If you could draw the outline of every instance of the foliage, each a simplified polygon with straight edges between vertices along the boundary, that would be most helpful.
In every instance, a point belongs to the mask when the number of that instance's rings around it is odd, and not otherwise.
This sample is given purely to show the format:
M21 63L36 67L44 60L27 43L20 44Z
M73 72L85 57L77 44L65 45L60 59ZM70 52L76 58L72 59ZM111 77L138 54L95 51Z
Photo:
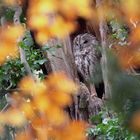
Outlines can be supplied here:
M10 107L0 113L1 134L2 138L7 139L25 139L29 140L34 139L54 139L85 140L85 123L81 121L71 120L68 115L64 110L68 106L70 105L72 101L71 94L74 94L77 90L77 86L69 79L65 75L61 73L56 73L48 76L48 78L41 81L37 79L33 79L30 77L22 77L26 75L26 70L23 62L22 65L18 56L22 54L19 54L20 47L24 50L26 59L32 71L34 74L34 70L39 71L41 66L47 59L42 59L43 53L43 49L35 49L34 43L31 37L24 24L14 26L13 23L7 24L6 22L6 26L2 26L0 32L1 34L0 39L2 40L0 45L2 46L0 51L1 55L0 54L1 74L2 80L0 84L4 84L1 87L5 89L14 88L19 89L7 96L10 101ZM60 1L60 3L56 1L41 1L35 2L30 1L27 16L28 14L27 26L32 30L36 30L36 38L38 42L44 45L44 41L46 41L49 37L53 37L56 35L60 37L67 34L67 31L72 31L74 28L74 22L78 15L85 17L89 15L89 7L87 1L84 1L77 3L70 1ZM48 4L53 6L54 2L56 4L56 11L55 15L59 15L56 18L56 22L48 26L48 22L47 20L51 17L43 16L48 14L49 9L43 11L40 11L40 6L46 5L48 9ZM11 127L19 128L14 138L12 138L12 131ZM17 9L14 6L15 2L19 4L22 1L9 1L13 8ZM67 20L59 13L65 14L67 18L71 16L71 20ZM72 15L67 14L73 6L74 6L73 13ZM34 16L38 15L38 19L39 23L34 22ZM63 25L64 32L60 32L59 25ZM16 18L12 15L7 15L11 18ZM63 9L58 7L63 4ZM21 128L26 128L27 129L19 131ZM33 13L35 7L37 13ZM7 129L3 129L8 126L6 125L11 126ZM77 136L72 134L76 132ZM4 133L8 133L8 135L3 135ZM67 7L67 3L71 8ZM79 8L79 4L83 6ZM62 46L58 46L55 48L59 48ZM55 9L50 8L50 10L55 10ZM7 16L5 15L5 16L7 20Z
M21 78L26 75L26 72L24 66L21 62L19 57L18 57L14 59L7 59L7 60L4 64L0 66L0 89L6 89L4 90L11 88L16 88L17 85ZM39 71L40 69L40 65L41 65L48 60L44 59L42 59L41 49L34 49L34 45L29 31L27 31L26 36L25 34L24 40L19 43L19 46L24 49L26 53L26 57L29 64L33 72L35 71ZM43 73L41 72L39 72L37 76L41 78L43 75Z
M14 92L8 97L11 99L10 106L6 111L0 113L0 121L1 125L0 129L1 135L5 131L3 126L8 125L27 129L23 131L17 131L15 140L47 139L64 140L62 139L73 140L85 140L85 124L80 121L71 120L63 109L71 104L72 100L71 96L77 91L77 86L62 73L56 73L49 76L48 78L41 81L32 79L31 77L24 77L26 73L25 69L19 58L19 47L25 50L27 61L28 62L32 72L40 70L40 65L41 65L48 60L42 58L44 49L51 50L48 45L41 49L34 49L34 43L31 37L29 30L34 31L36 41L43 46L50 38L64 38L69 33L73 32L76 27L76 20L80 17L100 22L103 17L108 22L111 28L111 40L113 37L113 44L115 47L115 51L113 50L116 57L112 57L112 54L107 54L107 63L108 71L107 75L111 89L112 95L111 106L113 106L116 112L121 114L121 118L115 115L112 117L104 117L104 111L97 116L92 118L92 122L95 118L99 124L94 128L90 128L88 131L89 134L94 134L97 139L127 139L137 139L137 136L135 136L123 127L123 123L131 129L140 134L140 111L139 113L140 105L139 100L140 98L139 93L140 89L139 76L138 76L128 70L131 68L139 68L140 64L140 55L139 51L140 39L140 27L139 23L140 15L139 7L140 3L139 0L114 0L116 1L109 0L95 8L90 5L90 0L60 0L62 1L54 0L29 0L27 10L26 17L21 17L21 19L24 24L18 25L14 25L12 21L14 17L15 7L24 5L27 1L21 0L4 0L1 4L5 3L12 8L7 10L5 15L2 9L0 12L2 18L4 16L11 22L4 25L4 27L1 23L0 32L0 89L19 88L19 91ZM24 39L19 41L24 35ZM119 61L115 61L117 57ZM60 46L55 47L60 49ZM29 28L27 31L26 26Z
M93 136L97 139L95 140L139 140L139 137L128 130L124 127L123 122L121 116L114 114L116 113L110 112L107 110L105 110L101 112L96 116L91 117L91 121L94 122L98 120L98 125L95 126L87 129L87 133L90 137L94 137Z
M109 23L109 24L111 28L112 34L111 32L112 38L119 40L120 41L122 41L118 43L120 44L121 46L121 42L123 42L127 39L128 35L128 30L125 26L125 25L118 21L116 20L118 19L112 19Z
M0 114L0 123L4 125L8 123L9 125L18 127L20 128L26 126L30 121L30 126L26 128L27 129L18 133L17 132L16 139L18 140L23 138L28 140L37 138L41 140L41 137L51 139L65 139L66 136L68 140L76 139L83 140L85 139L84 129L85 131L85 125L83 122L71 120L70 119L67 114L64 110L64 108L70 104L72 100L70 95L75 93L77 90L77 86L69 79L63 74L61 73L55 73L51 75L48 78L41 82L37 82L33 81L34 80L29 77L24 77L19 84L19 88L21 92L16 92L11 95L13 102L11 103L11 107L7 111ZM72 135L75 131L77 135ZM10 119L9 117L10 114Z
M122 119L125 126L130 129L138 133L139 133L139 121L133 121L137 119L138 119L140 106L139 100L140 100L139 92L140 90L140 75L134 72L128 73L125 72L121 69L119 64L116 58L110 53L108 55L108 64L109 72L108 76L111 84L110 83L111 89L112 97L110 101L110 104L117 113L121 114ZM113 75L115 76L112 76Z
M5 89L5 90L10 88L14 88L18 85L17 84L21 78L22 77L25 75L25 70L23 66L24 65L20 63L22 62L17 58L18 59L11 59L7 61L1 66L0 67L0 89Z
M77 0L76 2L73 0L58 1L56 0L51 1L49 0L44 1L40 0L42 1L38 1L35 3L32 1L29 2L28 18L28 24L30 28L31 29L36 30L36 40L41 44L51 37L57 37L62 38L68 34L66 33L70 33L75 30L76 25L75 23L75 19L78 17L88 18L91 17L91 11L90 0ZM36 20L36 16L38 16L38 20ZM60 27L63 27L63 32L62 30ZM54 19L55 20L50 20L50 18Z
M48 59L43 58L42 51L44 50L41 50L41 48L36 49L34 46L34 43L31 36L29 31L27 31L23 40L23 42L22 40L19 44L20 47L24 49L26 54L26 58L32 70L40 70L40 65L44 64L47 60Z

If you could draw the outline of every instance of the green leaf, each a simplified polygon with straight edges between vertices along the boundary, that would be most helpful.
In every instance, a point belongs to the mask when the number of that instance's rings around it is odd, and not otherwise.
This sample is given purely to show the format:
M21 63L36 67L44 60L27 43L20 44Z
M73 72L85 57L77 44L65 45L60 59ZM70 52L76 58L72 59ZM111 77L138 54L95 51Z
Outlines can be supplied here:
M62 48L62 46L61 45L57 45L56 48Z
M34 64L40 64L40 65L44 64L47 60L45 59L41 59L43 60L38 60L34 61Z
M42 50L46 51L50 49L51 48L47 45L44 45L42 48Z

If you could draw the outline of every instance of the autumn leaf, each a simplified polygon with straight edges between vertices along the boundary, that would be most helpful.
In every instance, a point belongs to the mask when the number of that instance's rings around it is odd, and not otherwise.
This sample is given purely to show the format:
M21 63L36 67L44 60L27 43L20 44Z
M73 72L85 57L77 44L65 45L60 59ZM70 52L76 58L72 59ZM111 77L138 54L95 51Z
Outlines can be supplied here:
M131 120L130 121L130 125L131 129L135 130L134 131L139 133L140 131L140 111L136 111L133 115Z
M8 28L2 29L1 27L0 32L0 41L1 39L0 46L1 46L0 49L0 64L2 64L8 57L10 58L14 58L18 56L18 38L24 34L24 31L22 27L20 26L8 26Z
M61 73L54 73L48 77L47 81L46 82L47 86L48 84L48 88L54 90L54 91L57 90L63 93L68 93L73 94L77 92L78 88L78 86L71 80L66 77L66 75L60 72Z

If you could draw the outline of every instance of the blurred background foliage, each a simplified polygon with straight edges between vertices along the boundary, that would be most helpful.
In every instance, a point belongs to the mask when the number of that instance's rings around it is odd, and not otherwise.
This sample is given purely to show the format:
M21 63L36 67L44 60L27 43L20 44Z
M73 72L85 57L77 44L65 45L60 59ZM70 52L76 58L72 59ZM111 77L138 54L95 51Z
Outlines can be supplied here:
M128 59L132 56L138 55L133 51L137 48L136 53L139 48L139 41L138 32L135 33L135 42L130 42L134 40L130 40L134 29L138 29L135 26L139 27L138 23L140 18L137 10L138 0L128 0L128 2L121 0L110 0L111 4L116 6L114 9L112 7L108 9L106 13L109 17L107 22L109 29L108 28L109 49L105 50L107 51L108 73L109 82L111 89L112 96L110 100L107 104L108 108L104 110L98 115L93 117L91 115L91 122L97 121L98 123L97 125L88 129L87 132L88 135L92 136L98 140L138 140L140 139L139 135L135 135L140 133L140 78L139 69L140 63L138 64L140 56L134 57L132 63L127 64L125 57L126 53L131 54L126 58ZM0 67L0 91L12 89L17 88L18 83L26 74L23 64L21 62L19 57L13 59L8 59ZM52 49L48 45L41 49L35 49L33 40L30 31L26 31L26 34L23 40L19 42L19 46L25 50L27 59L33 73L35 73L41 80L45 76L41 70L40 66L48 60L43 58L42 57L42 52L45 50L54 52L52 51L62 46L57 46ZM5 17L10 23L13 19L14 12L12 8L3 6L0 5L0 15ZM0 105L2 109L6 103L5 97L1 97ZM21 19L22 23L25 24L26 20L22 14ZM119 11L117 11L117 5L122 6ZM130 68L128 71L129 66L135 67L132 72ZM9 138L6 136L8 140L13 139L9 133ZM124 49L130 46L129 51ZM123 49L125 53L119 53ZM10 133L15 130L11 128ZM109 10L113 10L114 11L109 13ZM69 14L65 15L68 19ZM73 20L73 15L70 20L74 21ZM130 22L130 17L133 22ZM113 111L110 111L110 106ZM133 55L130 53L134 52ZM118 13L121 11L123 13Z
M112 111L110 111L107 109L103 109L102 113L101 111L97 116L91 116L91 121L95 122L95 121L99 123L95 126L87 129L87 134L94 139L99 140L139 140L140 136L131 131L127 129L128 128L124 126L123 121L123 120L120 114L117 114Z
M10 85L10 88L16 88L17 85L21 78L26 75L26 73L23 64L21 62L19 57L18 57L14 59L9 59L7 58L6 62L0 66L0 89L7 89ZM27 60L32 70L32 72L37 71L41 70L40 66L42 64L47 61L47 59L43 59L42 56L41 49L34 49L34 45L29 31L27 31L27 33L23 41L19 42L19 46L25 50L26 54ZM40 73L38 73L38 77L39 75L40 79L43 73L40 71Z

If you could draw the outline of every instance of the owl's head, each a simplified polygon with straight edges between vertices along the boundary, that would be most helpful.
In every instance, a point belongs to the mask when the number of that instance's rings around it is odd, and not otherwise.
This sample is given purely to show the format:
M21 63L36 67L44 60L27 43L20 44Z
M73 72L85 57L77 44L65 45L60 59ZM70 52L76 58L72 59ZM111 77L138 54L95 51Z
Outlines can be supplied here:
M82 50L88 48L86 47L90 48L88 47L93 47L97 45L98 45L98 41L96 40L96 36L95 38L92 34L86 33L82 34L80 34L74 38L73 44L73 48L74 52L76 50Z

